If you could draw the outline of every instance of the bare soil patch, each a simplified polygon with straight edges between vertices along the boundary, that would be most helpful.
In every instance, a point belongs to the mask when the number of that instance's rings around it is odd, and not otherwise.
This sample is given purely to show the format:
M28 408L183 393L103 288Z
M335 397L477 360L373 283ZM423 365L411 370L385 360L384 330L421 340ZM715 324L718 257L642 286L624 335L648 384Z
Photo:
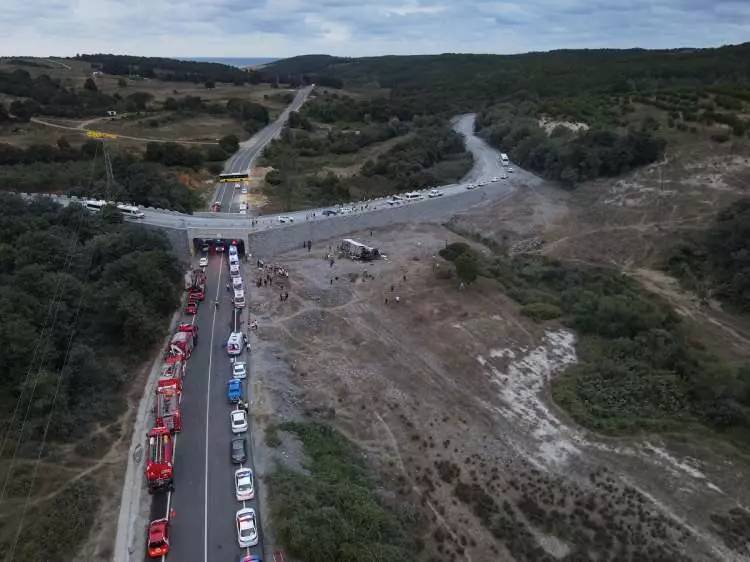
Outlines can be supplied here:
M369 265L340 258L332 268L324 258L337 241L315 245L312 252L300 250L275 258L289 267L289 301L278 301L279 287L257 289L251 309L260 321L255 358L263 358L258 382L263 398L261 426L303 416L329 421L363 449L381 476L385 501L414 505L424 515L422 561L434 556L458 560L744 560L747 556L730 548L722 537L743 521L737 514L718 527L709 516L750 502L742 482L748 471L727 446L706 442L692 443L676 438L603 439L578 428L548 400L549 379L576 360L574 333L553 323L541 326L520 315L518 305L502 294L494 283L482 279L463 291L443 272L451 266L435 255L447 243L463 239L440 226L423 224L357 233L354 237L380 248L388 257ZM568 193L536 205L533 198L545 196L545 187L519 195L518 208L506 200L507 215L492 219L482 210L475 226L486 235L507 232L509 241L565 228L571 213ZM283 453L260 446L262 458L284 461Z

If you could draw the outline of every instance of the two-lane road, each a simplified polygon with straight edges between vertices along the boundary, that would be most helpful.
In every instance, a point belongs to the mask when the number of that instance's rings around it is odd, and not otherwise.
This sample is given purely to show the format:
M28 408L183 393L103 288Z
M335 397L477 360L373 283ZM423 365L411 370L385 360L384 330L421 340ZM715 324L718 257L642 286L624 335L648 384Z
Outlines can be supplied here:
M183 420L183 430L178 437L175 459L175 490L171 497L171 550L166 559L187 562L237 561L246 550L238 547L235 523L236 510L246 506L255 508L260 529L259 489L255 482L256 499L245 502L237 502L234 489L234 471L241 466L230 461L230 443L233 436L230 425L230 413L233 407L227 400L227 382L231 377L231 362L224 345L235 324L234 311L226 286L229 276L226 257L222 254L210 255L207 273L206 299L200 306L196 323L199 328L199 341L188 364L181 405ZM154 498L151 518L165 517L166 498L162 495ZM246 434L249 461L243 465L254 469L252 453L252 425ZM248 382L253 374L248 354L244 351L240 358L248 362L248 377L244 382L244 398L248 398ZM249 549L251 554L263 555L262 532L258 546ZM238 320L243 320L248 316L244 310ZM213 304L217 299L221 302L217 308Z
M224 168L224 173L236 173L249 171L257 158L270 141L279 136L291 113L298 110L306 100L314 86L308 86L297 91L292 102L277 118L249 139L241 143L239 150L226 161ZM221 202L223 212L230 212L238 210L233 208L234 188L232 183L219 184L215 200Z

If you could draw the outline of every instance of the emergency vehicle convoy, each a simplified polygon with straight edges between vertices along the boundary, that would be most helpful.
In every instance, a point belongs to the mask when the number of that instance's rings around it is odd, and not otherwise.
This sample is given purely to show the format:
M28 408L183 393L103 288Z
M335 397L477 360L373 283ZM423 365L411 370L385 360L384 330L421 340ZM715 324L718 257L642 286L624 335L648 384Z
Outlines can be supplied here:
M154 425L147 435L147 454L145 472L149 493L155 493L173 490L175 434L182 430L181 400L187 363L198 340L198 326L193 323L180 323L168 344L156 388L154 415ZM169 534L169 518L162 518L151 522L149 526L147 546L148 556L152 558L160 558L168 554L170 549ZM187 303L185 312L193 315L197 313L198 303L205 299L206 276L202 269L196 269L187 273L185 277L185 289L187 293Z
M198 326L193 323L180 323L167 346L157 384L154 411L154 425L147 435L147 450L145 473L150 494L174 490L174 455L176 434L183 429L181 402L187 364L198 341ZM170 521L168 517L154 520L149 525L147 537L147 553L150 558L162 558L170 552ZM188 272L185 276L185 290L187 294L186 314L197 315L199 303L205 299L206 277L204 269L200 268ZM231 286L234 290L233 304L237 309L245 306L244 292L240 272L237 248L234 243L229 246L229 259ZM236 363L233 367L233 375L227 386L227 397L231 404L240 404L243 398L242 380L247 376L244 367L245 363ZM230 356L241 355L244 346L250 349L246 335L239 331L231 333L226 348ZM248 508L240 511L252 512L252 524L244 525L255 533L254 538L249 531L241 533L238 525L238 540L242 548L257 544L258 538L253 509ZM260 558L248 553L241 557L242 561L259 562ZM199 265L207 265L203 259Z

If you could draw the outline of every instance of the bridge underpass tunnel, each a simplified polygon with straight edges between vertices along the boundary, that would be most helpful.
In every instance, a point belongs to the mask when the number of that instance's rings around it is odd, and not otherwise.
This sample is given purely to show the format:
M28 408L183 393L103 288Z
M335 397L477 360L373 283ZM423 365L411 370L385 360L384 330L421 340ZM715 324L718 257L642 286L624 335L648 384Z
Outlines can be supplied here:
M245 241L240 238L212 238L208 239L202 238L192 238L194 254L203 255L226 252L231 244L237 247L239 256L244 258L245 252Z

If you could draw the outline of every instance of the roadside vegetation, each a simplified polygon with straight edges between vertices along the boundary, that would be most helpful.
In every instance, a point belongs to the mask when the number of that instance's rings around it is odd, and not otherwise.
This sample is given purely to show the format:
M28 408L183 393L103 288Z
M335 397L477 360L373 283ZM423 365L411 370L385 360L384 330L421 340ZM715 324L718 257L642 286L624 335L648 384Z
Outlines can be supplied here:
M459 261L472 261L481 276L496 280L502 291L522 305L522 312L538 321L549 321L556 317L577 333L579 362L552 381L552 397L582 425L606 433L621 433L639 431L677 431L702 424L745 446L750 445L750 368L729 366L689 336L680 319L666 303L644 290L634 281L615 270L568 264L538 256L484 257L465 244L451 244L440 253L444 258L454 262L460 278Z
M726 303L736 311L746 314L750 313L750 199L744 198L738 200L721 211L704 232L685 236L672 251L666 262L666 269L681 281L684 286L694 292L705 302L710 298L717 298Z
M35 145L24 150L8 145L0 144L0 176L2 180L1 190L38 193L60 193L89 197L101 198L107 195L106 173L101 150L97 141L90 140L75 150L65 143L60 143L57 148L49 145ZM147 151L143 159L128 152L113 151L112 165L115 181L109 188L109 199L131 202L141 205L165 208L191 213L201 207L201 198L197 192L188 188L166 165L198 168L203 161L202 154L175 144L159 145L159 160L154 155L154 150Z
M4 348L0 358L0 429L8 438L0 455L1 476L10 482L1 508L0 551L8 552L27 493L32 503L24 521L23 536L35 535L42 540L22 541L22 560L70 559L86 536L99 503L98 474L107 479L107 471L93 466L113 448L122 434L119 419L126 411L125 394L140 370L144 351L152 348L165 334L167 321L180 299L181 268L163 234L89 214L76 204L64 208L48 201L27 202L14 195L0 194L0 306L3 311L0 335ZM33 487L30 478L49 415L51 420L45 448L41 450L43 467ZM17 438L21 440L12 474L8 473ZM109 439L92 439L92 431L100 426ZM95 469L81 481L71 479L86 469ZM21 423L25 411L29 413L22 434ZM59 376L62 380L53 403ZM17 403L19 415L12 416Z
M265 193L286 210L368 199L389 194L453 182L459 179L470 170L472 162L470 153L466 152L460 135L451 130L446 120L440 117L424 117L399 107L387 98L380 97L360 99L344 94L325 92L304 106L299 114L293 113L280 139L271 143L265 154L265 162L274 168L266 177Z
M324 424L288 422L279 425L278 430L292 434L301 441L306 460L304 473L279 465L269 478L271 510L275 534L290 556L310 562L373 562L385 560L405 562L415 560L414 547L410 541L411 531L415 524L414 515L405 506L386 506L376 491L376 482L359 450L336 430Z

